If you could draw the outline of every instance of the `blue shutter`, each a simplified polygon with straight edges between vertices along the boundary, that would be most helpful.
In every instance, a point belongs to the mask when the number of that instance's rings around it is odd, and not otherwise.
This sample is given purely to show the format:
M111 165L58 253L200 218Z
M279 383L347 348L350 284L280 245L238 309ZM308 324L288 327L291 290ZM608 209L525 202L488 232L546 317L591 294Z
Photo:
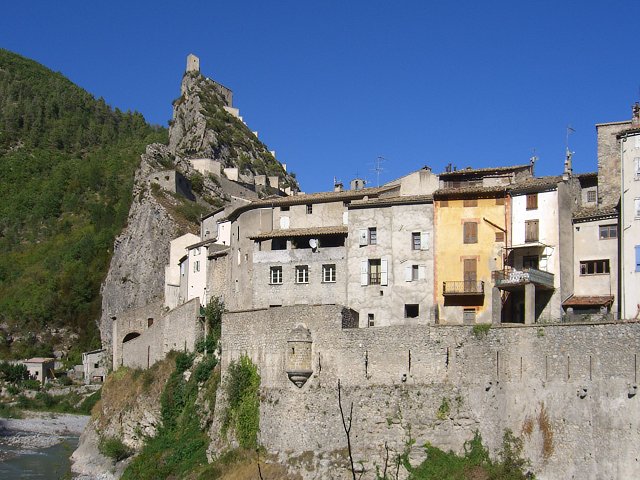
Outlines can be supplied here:
M635 260L636 266L635 270L636 272L640 272L640 245L636 245L635 248Z

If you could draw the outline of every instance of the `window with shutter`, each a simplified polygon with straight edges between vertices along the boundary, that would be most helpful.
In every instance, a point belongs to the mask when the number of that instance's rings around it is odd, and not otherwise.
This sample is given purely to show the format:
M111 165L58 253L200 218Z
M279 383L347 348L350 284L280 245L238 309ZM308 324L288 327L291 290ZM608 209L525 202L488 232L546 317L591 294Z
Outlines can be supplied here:
M498 205L503 205L505 204L505 200L504 197L499 197L495 199L495 204Z
M538 195L539 194L536 193L532 194L528 194L526 197L526 209L529 210L534 210L538 208Z
M476 288L477 274L477 263L476 259L464 259L463 268L464 266L464 292L474 292L478 289Z
M640 198L636 198L634 201L635 207L635 219L640 218Z
M420 249L423 250L429 250L430 240L430 232L421 232L420 237L421 235L421 238L420 243L421 241Z
M381 284L381 276L382 272L381 265L381 259L370 259L368 262L368 283L365 283L370 285Z
M477 199L464 199L463 202L463 206L466 207L477 207L478 204Z
M388 261L383 259L384 260L380 260L380 284L384 286L388 285Z
M640 180L640 157L636 157L634 160L634 164L635 180Z
M441 200L440 203L440 207L445 208L449 206L449 201L447 200Z
M421 248L421 236L420 232L412 232L411 236L412 240L412 249L415 250L420 250Z
M468 244L473 244L478 242L478 226L477 222L463 222L463 243Z
M502 231L498 232L495 232L495 241L498 242L503 242L505 241L505 237L504 232L500 232Z
M635 270L636 272L640 272L640 245L636 245L635 248L635 258L636 256L635 263Z
M529 243L530 242L537 242L539 239L539 230L538 232L539 220L526 220L525 223L525 242Z

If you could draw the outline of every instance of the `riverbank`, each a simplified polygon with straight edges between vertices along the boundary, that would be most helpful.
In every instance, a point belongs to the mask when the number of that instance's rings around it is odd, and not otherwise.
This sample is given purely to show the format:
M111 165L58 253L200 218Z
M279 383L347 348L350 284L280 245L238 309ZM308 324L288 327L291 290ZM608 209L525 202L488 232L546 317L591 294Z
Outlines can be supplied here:
M81 415L23 411L25 418L17 419L8 419L0 418L0 462L12 456L19 455L23 452L45 449L58 444L70 437L78 437L84 429L90 417Z

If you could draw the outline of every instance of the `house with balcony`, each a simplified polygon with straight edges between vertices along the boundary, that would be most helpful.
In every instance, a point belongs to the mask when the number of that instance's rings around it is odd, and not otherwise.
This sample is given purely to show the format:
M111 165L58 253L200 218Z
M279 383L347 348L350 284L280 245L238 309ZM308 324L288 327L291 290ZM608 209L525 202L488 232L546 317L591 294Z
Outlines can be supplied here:
M530 178L510 187L510 241L504 250L504 268L494 273L494 285L501 293L501 301L494 303L494 319L506 323L532 323L548 321L560 321L562 317L562 301L573 293L573 255L572 212L575 207L575 196L579 188L574 178L569 175L564 178L560 176Z

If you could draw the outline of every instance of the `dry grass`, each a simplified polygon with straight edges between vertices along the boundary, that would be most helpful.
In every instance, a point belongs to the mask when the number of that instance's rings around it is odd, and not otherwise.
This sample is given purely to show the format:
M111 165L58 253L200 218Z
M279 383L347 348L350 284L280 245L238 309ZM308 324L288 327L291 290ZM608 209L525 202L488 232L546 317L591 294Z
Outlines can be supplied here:
M167 380L174 369L175 363L174 355L168 355L165 359L156 363L148 370L138 370L122 367L108 376L102 388L101 400L93 407L92 415L100 428L105 428L112 418L120 418L123 413L131 409L139 403L143 396L158 402Z
M529 439L530 438L533 432L534 426L534 420L529 417L527 417L524 422L522 428L522 434L526 435Z
M538 426L542 434L543 440L543 454L544 458L548 458L552 454L554 450L553 436L553 432L546 409L544 403L541 403L541 409L538 418Z

